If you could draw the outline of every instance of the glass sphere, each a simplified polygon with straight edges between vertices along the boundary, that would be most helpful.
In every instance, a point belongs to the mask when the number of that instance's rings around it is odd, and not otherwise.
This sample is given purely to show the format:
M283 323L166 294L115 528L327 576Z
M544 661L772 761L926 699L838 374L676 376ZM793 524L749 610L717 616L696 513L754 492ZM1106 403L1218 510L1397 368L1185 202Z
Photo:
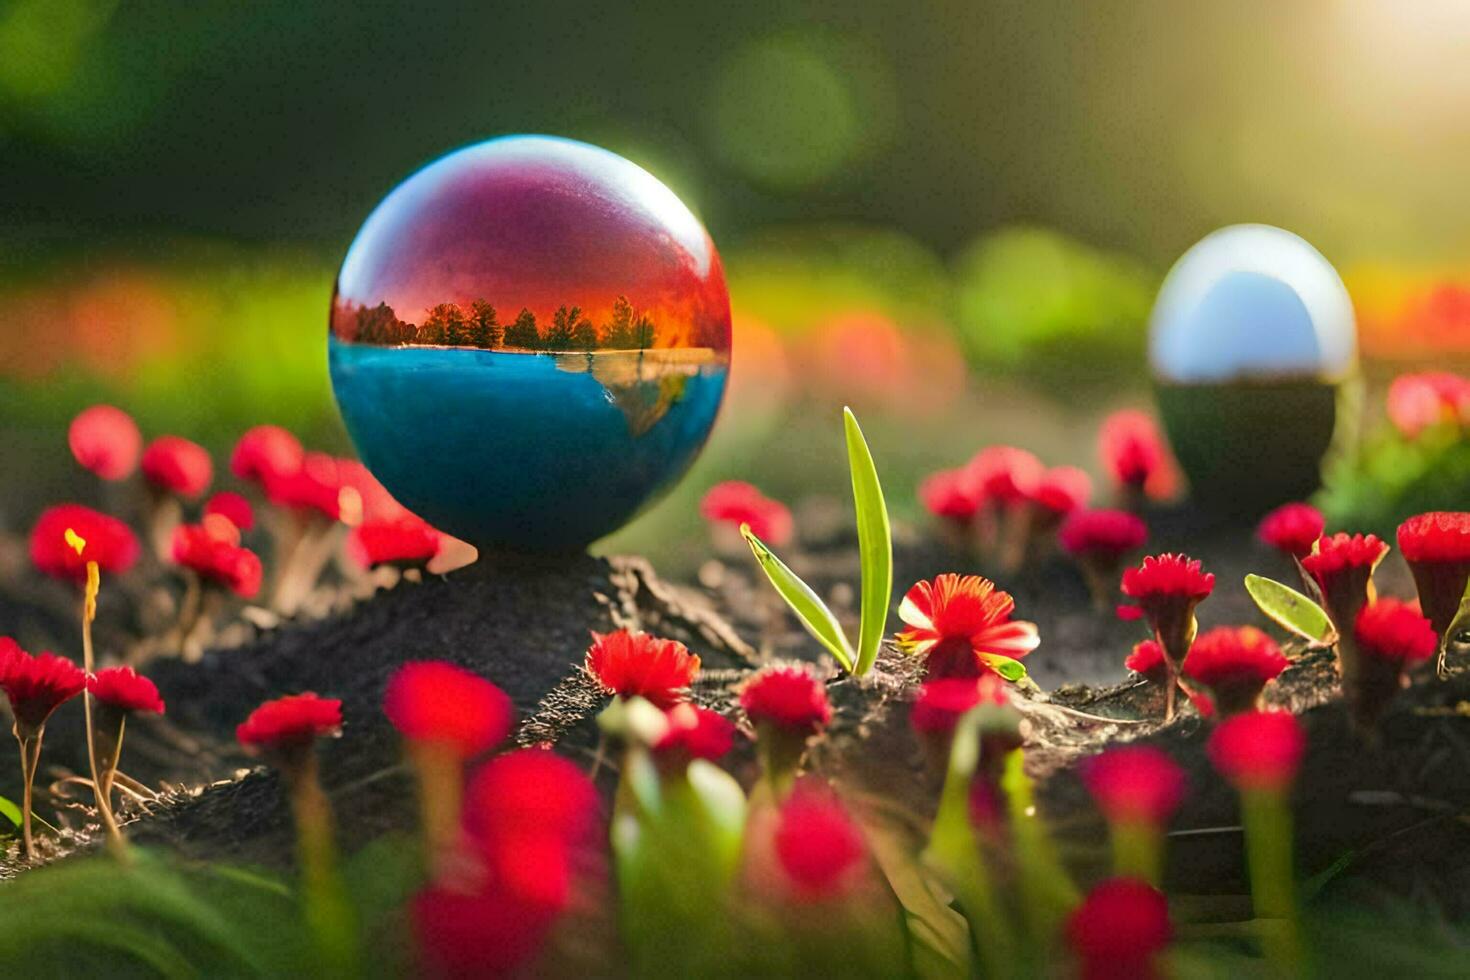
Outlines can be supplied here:
M666 186L623 157L587 144L552 137L514 136L471 145L429 164L396 187L371 213L348 250L336 283L329 334L329 359L334 391L348 430L365 464L403 504L443 530L490 551L570 551L614 531L675 482L703 447L723 397L729 368L731 325L728 293L718 253L702 225Z
M1284 230L1264 225L1236 225L1219 230L1202 239L1177 261L1162 284L1150 322L1150 354L1161 415L1195 497L1203 503L1250 517L1282 502L1305 497L1319 486L1321 461L1336 433L1340 387L1355 369L1357 342L1351 298L1333 266L1306 241Z

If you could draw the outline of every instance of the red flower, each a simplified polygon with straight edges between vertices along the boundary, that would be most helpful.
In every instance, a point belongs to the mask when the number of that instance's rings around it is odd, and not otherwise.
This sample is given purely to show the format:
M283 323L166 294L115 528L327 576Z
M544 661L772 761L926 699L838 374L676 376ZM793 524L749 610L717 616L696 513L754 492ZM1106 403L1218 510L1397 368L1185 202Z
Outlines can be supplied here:
M897 635L898 645L907 653L926 657L928 677L974 677L992 671L997 658L1019 659L1037 647L1040 642L1036 624L1010 619L1015 605L1010 594L996 589L993 582L979 576L960 576L948 573L937 576L932 582L919 582L909 590L900 604L899 617L910 627Z
M982 450L968 463L969 478L983 499L1005 508L1023 503L1032 496L1045 468L1033 453L1010 446L993 446Z
M691 654L683 644L673 640L660 639L649 634L619 630L609 634L592 633L593 641L586 654L585 668L606 694L624 697L641 697L661 708L667 709L683 699L700 669L700 657Z
M963 715L981 704L1008 705L1009 701L1004 684L996 674L988 673L979 678L946 678L930 680L922 685L910 711L910 723L919 734L951 734Z
M134 420L125 412L111 405L99 404L85 410L75 417L69 428L68 440L71 451L77 462L103 480L115 481L127 478L137 467L142 450L142 436Z
M919 487L919 498L929 513L938 518L963 526L971 524L984 502L984 497L971 471L967 467L938 471L926 477Z
M213 495L205 505L204 512L205 516L220 516L230 521L239 531L244 532L253 529L255 521L253 507L247 499L240 494L229 491L222 491Z
M61 504L43 511L32 532L30 543L31 559L38 570L57 578L85 581L87 563L95 561L101 570L120 574L130 569L139 557L140 549L137 540L127 525L117 519L77 504ZM80 553L75 546L79 541L82 547Z
M416 661L404 664L389 678L384 698L384 711L390 722L406 739L445 746L464 759L475 756L501 743L510 733L515 711L509 697L490 681L452 664L441 661Z
M1136 600L1143 615L1147 617L1166 655L1176 668L1182 661L1189 646L1189 636L1193 633L1194 611L1198 604L1211 594L1214 582L1213 574L1203 572L1201 563L1184 555L1167 553L1144 558L1140 566L1125 570L1120 584L1123 594Z
M781 867L794 885L799 896L805 899L818 899L839 894L865 855L865 842L860 830L831 792L810 779L800 781L782 805L775 834L775 851Z
M1388 552L1389 546L1373 535L1340 533L1320 538L1312 553L1301 559L1302 566L1317 581L1326 605L1340 634L1350 629L1358 611L1368 600L1368 589L1374 570Z
M263 571L261 561L255 553L239 545L239 529L227 519L216 515L206 518L205 523L197 525L181 525L174 532L171 549L172 560L178 565L191 569L203 579L221 584L242 598L252 598L258 594L262 585Z
M1139 823L1161 828L1171 819L1183 797L1186 785L1185 772L1165 753L1149 746L1129 746L1106 751L1087 760L1081 767L1082 780L1107 820L1116 823Z
M1266 544L1296 558L1300 559L1311 553L1314 544L1323 533L1325 524L1323 516L1318 509L1307 503L1294 502L1285 504L1268 513L1258 525L1257 537Z
M18 733L32 736L42 728L52 713L62 704L81 693L86 685L86 673L69 660L48 652L33 656L23 651L11 641L5 648L7 652L0 664L0 686L9 700Z
M540 951L560 911L558 907L519 900L516 896L492 888L466 893L443 887L431 887L419 893L412 901L411 916L416 941L427 977L461 980L512 975Z
M408 567L424 567L439 553L443 540L442 535L429 524L414 516L408 515L396 519L367 521L351 529L347 544L348 553L357 564L369 569L386 564Z
M361 497L357 490L344 483L343 461L322 453L306 453L299 467L291 470L266 471L263 478L266 497L276 506L303 514L317 513L332 521L342 520L352 524L361 518Z
M1082 470L1068 465L1047 469L1035 486L1031 498L1032 503L1053 519L1060 520L1073 512L1086 507L1092 492L1091 478Z
M1207 752L1214 767L1241 792L1284 792L1294 780L1305 752L1306 736L1295 716L1288 711L1248 711L1227 719L1218 725L1209 739Z
M755 535L767 544L777 547L790 543L793 533L793 520L789 509L780 502L764 496L756 487L742 481L727 481L710 488L700 503L700 513L707 521L730 525L738 529L743 524L748 524Z
M1385 597L1364 606L1355 620L1354 637L1358 654L1355 669L1343 672L1343 686L1356 723L1366 728L1372 726L1397 693L1407 682L1405 674L1412 666L1433 656L1440 648L1438 633L1414 604Z
M1264 686L1275 678L1290 664L1277 645L1267 634L1251 626L1237 627L1218 627L1199 636L1192 645L1184 662L1183 671L1187 677L1210 690L1215 707L1226 716L1254 709Z
M236 730L237 740L248 752L273 753L309 747L317 738L339 734L342 725L341 700L320 698L314 693L308 692L266 702L257 707Z
M1093 889L1068 920L1066 931L1068 942L1081 961L1082 980L1148 980L1161 976L1153 961L1169 944L1172 934L1166 899L1162 893L1138 879L1116 878L1102 882Z
M1058 532L1058 540L1064 550L1075 557L1097 558L1109 562L1117 562L1125 555L1143 546L1148 536L1148 527L1142 519L1125 511L1104 509L1074 511L1062 524Z
M1142 411L1121 409L1104 420L1099 432L1099 453L1105 469L1120 486L1145 493L1152 499L1166 499L1177 491L1178 478L1166 440L1151 417Z
M1397 538L1400 549L1413 574L1422 608L1437 632L1442 638L1456 615L1470 575L1470 512L1431 512L1411 517L1398 527Z
M795 665L774 665L763 668L750 677L741 688L739 699L742 709L753 724L767 723L780 730L814 734L830 724L833 712L824 686L807 667Z
M661 757L685 764L692 759L717 760L730 751L734 744L735 725L719 713L687 703L680 703L666 711L667 730L652 748Z
M1407 439L1416 439L1425 429L1439 425L1464 425L1470 422L1470 380L1448 372L1425 372L1398 376L1391 385L1387 397L1387 412L1391 422Z
M497 756L476 770L467 787L465 816L466 826L478 840L491 841L504 835L547 834L567 843L585 839L595 828L599 805L595 787L574 763L544 748L525 748Z
M1423 616L1413 604L1385 597L1365 606L1358 615L1355 625L1355 636L1360 652L1368 657L1390 662L1401 668L1430 658L1438 648L1438 637L1429 620Z
M522 749L494 758L479 769L471 779L466 793L465 826L479 845L493 885L520 901L557 909L566 905L570 892L575 850L591 841L599 806L594 786L577 766L545 749Z
M301 444L289 431L276 426L263 425L251 429L244 434L235 446L230 463L231 472L241 480L267 485L274 479L294 473L301 468L304 454Z
M1160 685L1168 683L1168 665L1165 659L1163 649L1156 640L1149 639L1137 643L1125 661L1125 668L1139 674L1152 683ZM1132 609L1138 607L1126 607Z
M94 699L101 704L126 713L163 713L166 707L154 683L147 678L140 675L130 666L103 669L86 679L86 687Z
M162 436L150 443L142 456L142 471L148 482L157 488L187 499L195 499L202 495L213 479L213 464L207 449L179 436Z

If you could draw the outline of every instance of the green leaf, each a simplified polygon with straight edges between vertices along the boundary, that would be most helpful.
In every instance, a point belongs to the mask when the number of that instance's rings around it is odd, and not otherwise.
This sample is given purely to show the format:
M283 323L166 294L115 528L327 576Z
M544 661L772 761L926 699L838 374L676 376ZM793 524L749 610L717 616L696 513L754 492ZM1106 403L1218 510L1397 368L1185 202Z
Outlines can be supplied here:
M1255 574L1248 574L1244 580L1246 589L1262 613L1283 628L1316 644L1325 645L1332 643L1334 635L1332 624L1326 612L1313 600L1283 584Z
M1447 628L1443 640L1446 645L1456 642L1456 637L1463 632L1470 629L1470 582L1467 582L1466 590L1462 596L1456 615Z
M861 677L874 664L884 636L893 587L893 553L890 521L874 461L851 408L844 408L844 423L858 529L861 578L860 628L854 674Z
M0 797L0 814L9 820L15 827L19 827L22 823L23 817L21 810L14 802L4 797Z
M1020 662L1011 658L995 654L989 654L984 657L986 663L1004 679L1011 682L1018 682L1027 677L1027 668Z
M765 574L805 628L849 671L854 670L854 657L850 646L835 616L810 587L785 565L751 530L748 525L741 525L741 532Z

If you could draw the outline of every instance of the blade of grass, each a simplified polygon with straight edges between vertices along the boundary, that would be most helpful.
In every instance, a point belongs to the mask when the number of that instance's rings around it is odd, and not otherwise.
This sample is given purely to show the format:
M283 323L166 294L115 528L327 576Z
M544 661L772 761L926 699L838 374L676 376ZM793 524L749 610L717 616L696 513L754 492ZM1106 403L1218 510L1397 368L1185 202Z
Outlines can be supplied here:
M845 670L854 670L854 657L849 644L835 616L810 587L785 565L751 530L748 525L741 525L741 532L762 570L805 628L837 659Z
M891 528L886 505L873 458L851 408L844 408L844 423L858 529L861 579L860 627L854 675L861 676L871 669L886 631L886 624L893 588L893 562Z
M1333 629L1327 613L1313 600L1282 583L1251 573L1245 579L1246 590L1263 614L1285 629L1318 645L1326 645L1332 642Z

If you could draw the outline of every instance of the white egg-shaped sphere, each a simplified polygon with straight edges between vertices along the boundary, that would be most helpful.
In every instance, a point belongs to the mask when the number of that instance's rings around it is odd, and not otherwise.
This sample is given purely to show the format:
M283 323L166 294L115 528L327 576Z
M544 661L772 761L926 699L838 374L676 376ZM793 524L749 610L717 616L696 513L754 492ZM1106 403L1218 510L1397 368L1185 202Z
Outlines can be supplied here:
M1295 234L1266 224L1241 224L1216 230L1194 245L1173 265L1159 292L1150 323L1150 358L1156 376L1177 383L1203 383L1247 379L1313 378L1334 381L1347 375L1356 363L1356 332L1352 302L1338 272L1315 248Z
M1161 416L1197 502L1247 518L1278 504L1310 495L1319 486L1321 463L1337 429L1339 391L1355 372L1358 345L1351 297L1333 266L1303 238L1273 226L1249 224L1226 227L1206 236L1177 261L1162 284L1150 321L1149 351Z

